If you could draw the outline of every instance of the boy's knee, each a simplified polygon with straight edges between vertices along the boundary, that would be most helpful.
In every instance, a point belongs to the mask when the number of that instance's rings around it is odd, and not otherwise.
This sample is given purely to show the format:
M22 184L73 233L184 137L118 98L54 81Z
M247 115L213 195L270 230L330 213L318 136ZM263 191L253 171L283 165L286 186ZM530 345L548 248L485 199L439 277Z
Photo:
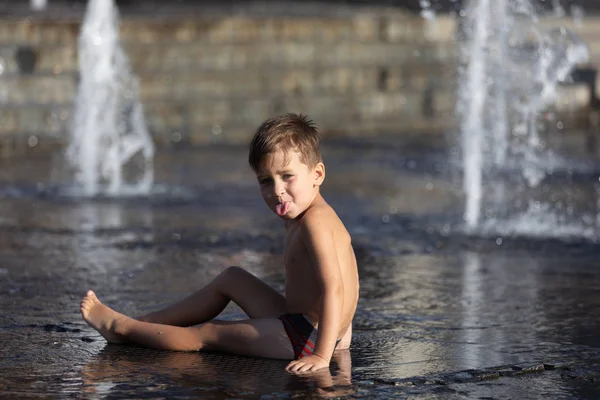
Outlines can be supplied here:
M229 279L241 276L247 274L248 274L248 272L242 268L237 266L231 266L227 268L221 273L221 274L223 278Z

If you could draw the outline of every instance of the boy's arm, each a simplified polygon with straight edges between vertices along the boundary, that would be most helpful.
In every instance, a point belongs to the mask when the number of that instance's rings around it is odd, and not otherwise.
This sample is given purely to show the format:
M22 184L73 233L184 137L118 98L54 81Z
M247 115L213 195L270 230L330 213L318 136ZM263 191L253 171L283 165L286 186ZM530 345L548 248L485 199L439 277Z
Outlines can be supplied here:
M318 334L316 339L315 348L312 355L290 363L288 370L298 372L313 371L328 366L333 353L340 329L343 303L343 282L332 231L328 227L327 218L321 218L317 215L311 217L307 215L304 221L304 225L301 231L301 238L311 258L311 263L314 267L317 280L320 286L321 299L318 326Z

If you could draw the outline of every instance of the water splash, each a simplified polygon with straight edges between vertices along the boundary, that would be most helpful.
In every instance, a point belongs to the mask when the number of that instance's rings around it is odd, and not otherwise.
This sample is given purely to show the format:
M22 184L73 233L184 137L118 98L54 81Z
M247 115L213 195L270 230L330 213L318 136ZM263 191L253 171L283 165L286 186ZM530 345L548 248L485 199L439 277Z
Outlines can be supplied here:
M154 146L145 123L142 106L138 99L138 80L133 74L119 41L119 16L113 0L89 0L79 40L80 82L75 102L75 115L71 141L67 150L67 158L76 172L76 182L80 185L84 195L93 196L101 194L110 196L147 194L152 187Z
M474 231L496 218L509 206L507 182L525 192L537 187L547 175L550 167L557 164L556 157L539 136L538 117L555 99L557 83L566 81L574 65L588 60L588 48L572 33L564 29L543 30L539 23L539 17L533 4L528 0L471 0L461 15L466 39L461 49L464 66L461 71L458 113L461 123L464 177L463 184L466 200L464 217L467 230ZM482 212L488 221L482 221Z
M33 11L41 11L46 9L48 1L46 0L30 0L30 6Z

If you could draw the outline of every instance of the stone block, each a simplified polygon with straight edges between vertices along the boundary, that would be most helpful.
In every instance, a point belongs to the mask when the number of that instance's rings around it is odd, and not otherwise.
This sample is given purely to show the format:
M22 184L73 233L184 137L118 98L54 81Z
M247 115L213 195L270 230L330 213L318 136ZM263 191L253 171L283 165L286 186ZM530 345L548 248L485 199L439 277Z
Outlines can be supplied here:
M407 89L421 91L428 90L431 88L436 89L442 86L447 87L449 83L456 81L456 69L451 63L452 67L446 63L432 63L427 65L409 64L399 67L394 66L385 68L386 72L386 84L385 89L389 91L405 90Z
M188 105L181 103L176 103L166 102L164 103L151 103L144 105L144 112L149 130L155 134L155 136L167 136L186 130L187 120Z
M140 97L143 101L149 101L171 99L186 99L192 101L221 98L235 95L248 97L262 93L263 82L259 71L250 71L246 73L218 73L214 72L181 74L177 75L158 74L141 76Z
M0 44L37 45L41 44L50 45L76 45L80 24L72 22L64 21L57 22L53 21L37 21L26 19L17 20L11 19L0 19Z
M43 73L51 73L55 74L68 73L75 73L79 71L78 58L78 53L76 47L72 46L57 46L47 47L45 46L38 49L38 57L36 71Z
M0 136L5 136L8 134L13 134L17 132L19 124L19 119L18 110L14 108L0 108Z
M121 40L128 45L135 43L155 44L172 42L185 43L197 42L219 44L242 44L253 43L257 41L276 42L338 42L348 40L372 41L377 38L379 30L379 23L376 17L368 15L362 15L356 17L336 18L298 17L276 18L269 18L234 16L208 20L209 19L154 21L148 21L128 19L123 20L120 28Z
M81 26L79 22L62 21L58 22L50 21L44 21L38 25L41 32L40 35L40 43L45 44L49 44L71 46L76 46L80 32Z
M458 29L458 18L447 14L442 15L437 15L435 19L431 21L427 20L423 20L423 31L424 39L429 42L442 43L452 42L456 40L456 36Z
M63 134L69 130L69 109L62 107L32 106L22 106L0 110L0 133L7 134L32 134L46 136L55 136Z
M257 45L247 46L243 48L241 46L234 48L234 53L241 52L247 52L248 54L245 58L248 64L242 67L251 67L260 65L265 66L305 66L314 64L318 60L317 47L312 43L299 43L290 42L288 43L281 43L265 45Z
M272 21L267 19L257 19L241 17L231 17L227 19L230 26L231 34L230 43L250 43L258 41L273 41L275 38L275 32L272 26Z
M190 129L201 126L209 126L217 132L224 126L234 124L242 126L247 126L251 129L255 129L259 123L271 115L271 102L267 99L221 99L214 101L202 101L197 103L190 111Z
M454 17L447 15L438 15L435 20L431 21L423 18L403 15L393 16L384 19L382 23L382 40L394 43L416 43L421 44L426 42L443 44L454 41L457 32L458 24L458 20Z
M434 115L437 116L448 116L454 114L456 110L457 101L456 94L456 90L453 88L440 88L439 90L435 90L432 95L433 99L432 99Z
M361 118L367 118L389 117L395 115L407 115L407 109L409 105L409 100L415 98L415 96L410 96L400 93L373 93L366 96L361 96L356 103L357 112Z
M34 108L30 107L26 107L18 109L18 129L20 132L24 132L32 134L43 132L45 127L45 110L38 107Z
M160 22L149 23L143 20L126 20L121 23L120 30L120 39L122 43L151 44L159 43L163 41L168 42L172 33L171 24L160 23Z
M230 101L230 114L224 118L222 116L222 121L232 120L236 123L248 126L250 130L254 131L262 121L271 116L272 112L272 103L268 97L264 99L234 99Z
M348 42L334 44L318 43L288 42L284 43L263 43L220 45L204 44L178 44L150 46L127 46L126 51L131 61L133 69L138 72L153 71L181 70L186 71L221 70L258 68L272 70L285 67L344 66L365 66L413 64L419 66L430 63L453 62L457 54L456 47L432 43L418 46L384 43Z
M277 39L281 42L310 42L316 40L322 31L319 27L319 20L315 18L304 18L300 19L286 18L277 22L278 32ZM329 22L335 24L334 20Z
M234 124L227 124L223 126L219 126L219 130L215 130L215 126L208 125L198 126L190 132L189 139L189 143L193 145L204 145L216 143L221 143L247 146L249 143L254 132L255 127L242 126Z
M284 70L275 70L265 81L269 93L305 93L314 91L315 83L314 72L308 69L288 69Z
M406 15L392 15L382 19L381 36L382 41L396 43L422 43L425 41L424 28L424 21L420 18L412 18Z
M13 77L2 82L2 85L6 91L5 96L1 96L0 100L4 100L4 104L11 104L15 105L22 104L70 104L76 93L76 87L73 77L69 76L23 76L21 77Z
M354 38L359 41L364 42L373 42L379 40L380 26L380 21L378 17L374 16L365 16L359 15L353 18L353 28Z
M19 69L16 60L15 56L16 46L8 45L2 45L0 48L0 70L2 70L1 76L9 74L15 74L19 73Z
M62 136L60 135L68 136L72 128L72 124L73 108L71 104L63 106L55 106L46 109L43 115L44 121L44 132L57 136Z
M344 94L346 93L375 91L377 89L378 69L374 67L357 68L333 67L331 68L321 68L315 69L314 78L314 86L319 92Z

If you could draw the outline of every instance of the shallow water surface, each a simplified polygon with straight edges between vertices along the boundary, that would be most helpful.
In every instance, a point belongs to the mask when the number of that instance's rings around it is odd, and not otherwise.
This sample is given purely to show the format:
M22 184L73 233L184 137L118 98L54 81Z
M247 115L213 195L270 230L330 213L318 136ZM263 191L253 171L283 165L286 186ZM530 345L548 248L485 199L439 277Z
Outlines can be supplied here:
M463 206L444 153L402 150L390 146L338 144L323 148L328 172L323 195L334 206L352 234L360 269L361 297L354 324L354 338L351 350L337 353L331 369L313 376L297 377L284 372L285 362L207 353L174 353L108 344L81 320L78 302L88 288L93 288L105 303L128 315L138 315L178 300L211 280L227 266L239 264L280 290L283 286L282 260L283 226L262 203L243 148L222 147L164 152L157 157L157 186L151 198L109 199L80 199L68 195L69 181L60 174L56 158L40 156L5 162L0 170L0 308L0 391L7 398L49 397L114 398L254 398L327 397L388 398L402 397L450 399L483 398L600 398L600 270L597 245L586 240L468 236L456 228ZM242 311L232 304L222 316L227 319L243 318Z

